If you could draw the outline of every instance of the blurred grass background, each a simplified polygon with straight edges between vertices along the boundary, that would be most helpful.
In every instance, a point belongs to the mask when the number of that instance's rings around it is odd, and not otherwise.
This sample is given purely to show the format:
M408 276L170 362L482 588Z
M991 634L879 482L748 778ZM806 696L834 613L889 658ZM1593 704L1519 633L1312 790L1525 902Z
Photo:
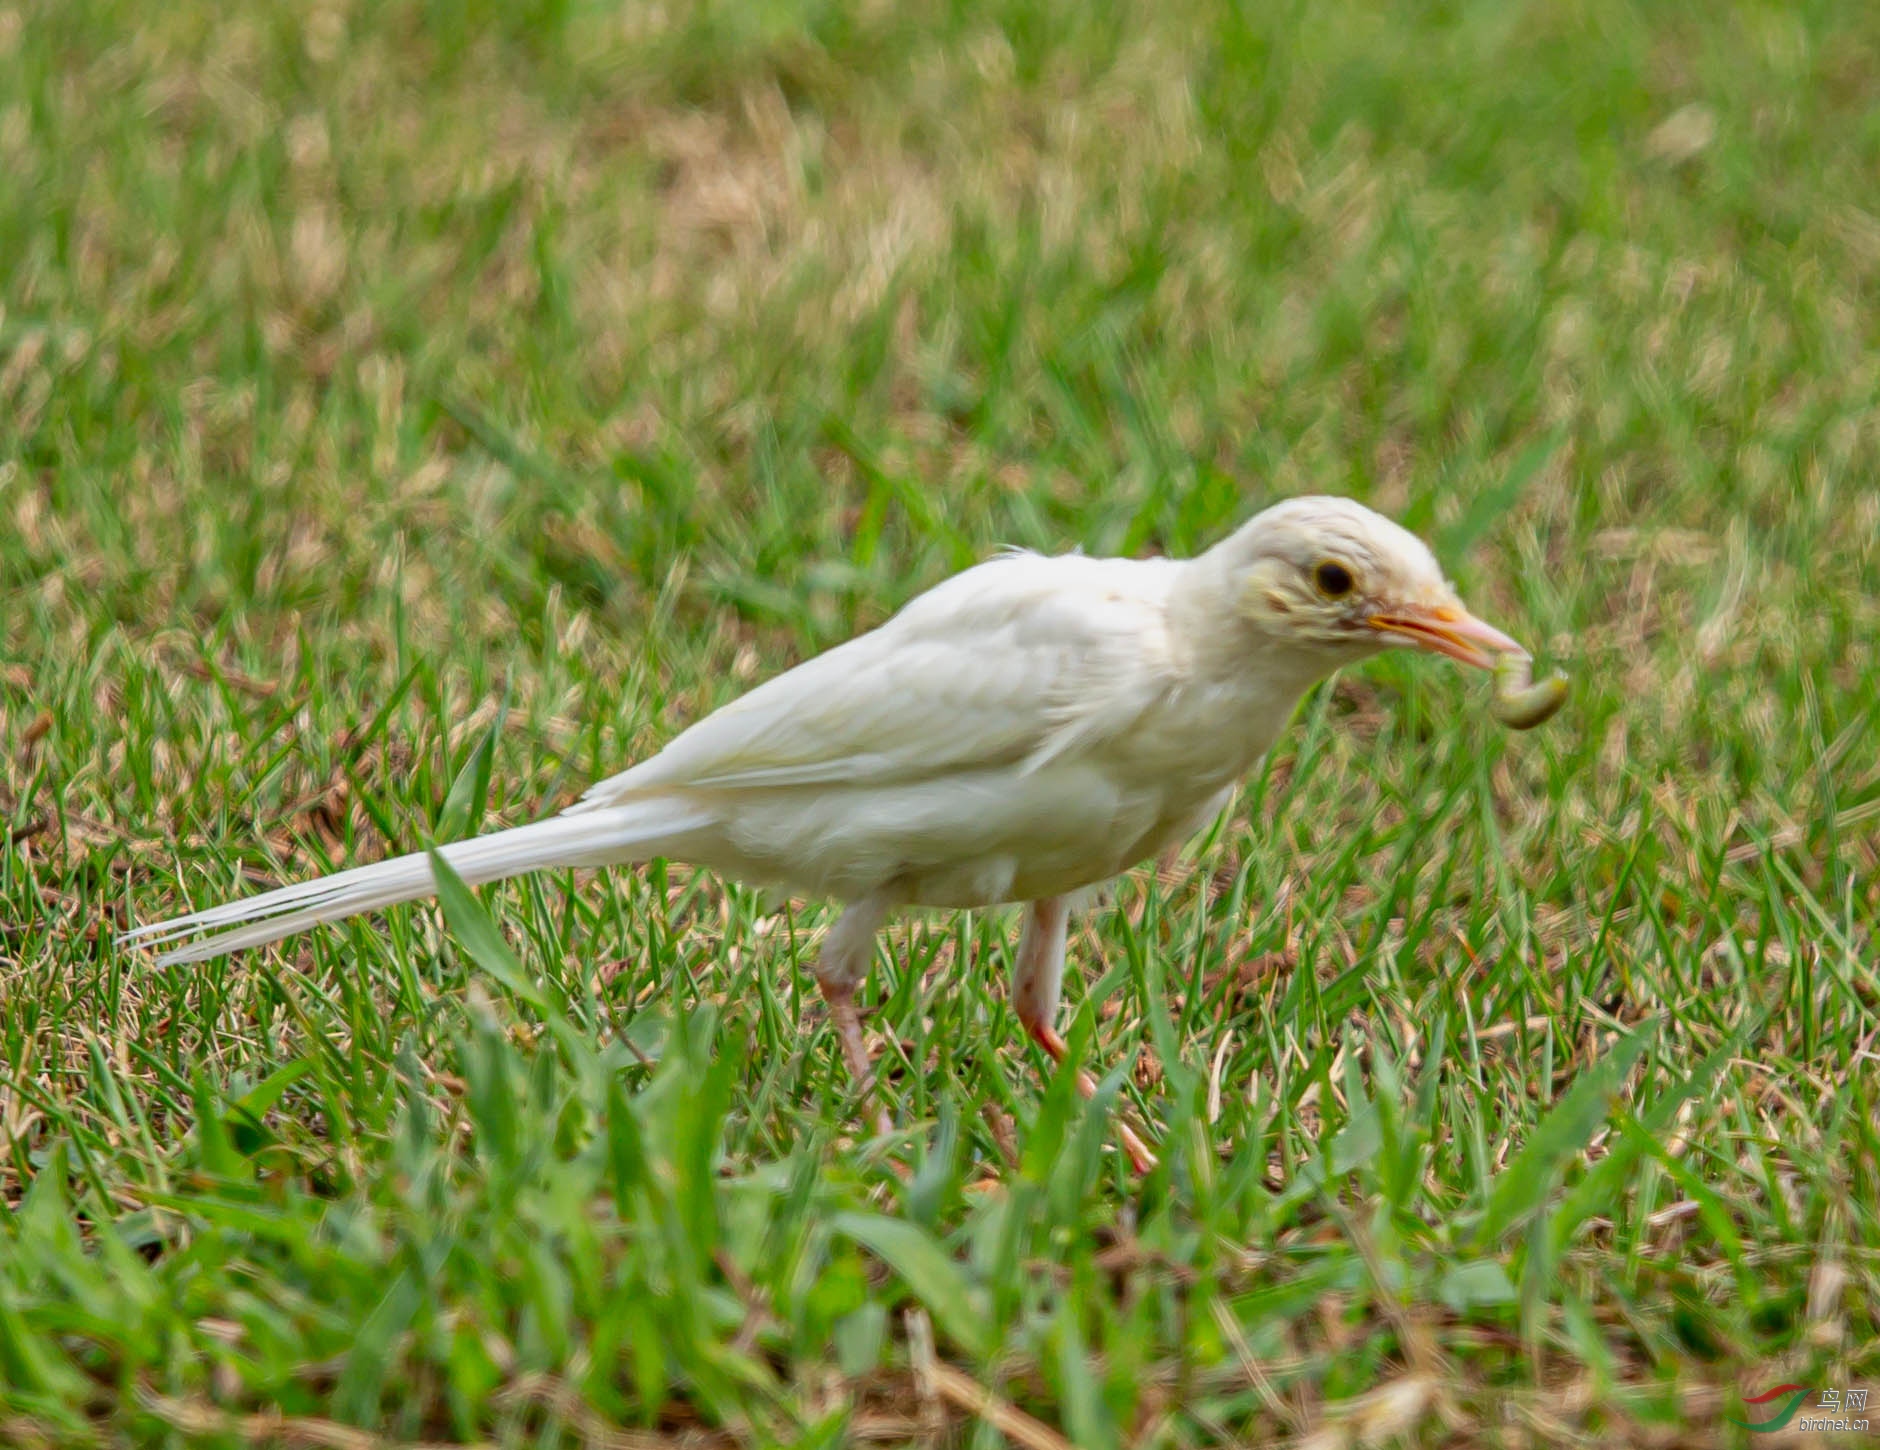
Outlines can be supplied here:
M1880 13L1865 4L1441 3L697 3L48 0L0 6L0 1354L0 1435L14 1443L1195 1445L1223 1443L1718 1444L1758 1390L1880 1381L1879 917ZM763 676L848 635L997 545L1188 553L1276 496L1351 492L1430 537L1477 608L1572 669L1571 708L1535 737L1508 737L1453 670L1383 659L1326 687L1207 842L1128 881L1074 930L1067 1013L1167 1160L1137 1185L1061 1084L1043 1091L1003 996L1010 914L911 917L888 934L869 1002L915 1172L904 1184L868 1140L804 967L828 915L674 868L513 884L451 911L409 910L164 976L111 945L117 925L552 808Z

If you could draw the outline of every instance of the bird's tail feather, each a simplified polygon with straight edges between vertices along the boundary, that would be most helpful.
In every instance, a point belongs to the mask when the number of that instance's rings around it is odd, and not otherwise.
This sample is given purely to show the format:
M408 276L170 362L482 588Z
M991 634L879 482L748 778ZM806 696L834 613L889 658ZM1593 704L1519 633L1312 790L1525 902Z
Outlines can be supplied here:
M420 852L341 872L131 930L121 938L127 945L162 948L159 966L192 962L275 941L317 924L432 895L437 890L429 857ZM541 869L614 864L661 855L686 834L712 824L708 814L668 800L652 800L566 815L445 845L438 852L467 883L475 885Z

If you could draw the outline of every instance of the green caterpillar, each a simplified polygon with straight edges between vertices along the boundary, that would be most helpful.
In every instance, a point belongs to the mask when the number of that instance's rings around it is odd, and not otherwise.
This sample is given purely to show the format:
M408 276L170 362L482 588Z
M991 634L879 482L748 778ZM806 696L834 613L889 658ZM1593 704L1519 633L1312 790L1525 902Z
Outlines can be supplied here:
M1491 710L1497 721L1517 730L1533 729L1554 715L1565 701L1568 691L1567 678L1556 670L1537 682L1532 677L1532 658L1526 655L1507 654L1500 657L1493 674L1494 683Z

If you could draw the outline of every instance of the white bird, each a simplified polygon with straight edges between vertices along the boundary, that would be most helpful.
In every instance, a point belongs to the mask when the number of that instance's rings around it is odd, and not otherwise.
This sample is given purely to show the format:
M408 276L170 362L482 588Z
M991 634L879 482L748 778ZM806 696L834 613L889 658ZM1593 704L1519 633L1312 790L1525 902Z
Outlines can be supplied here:
M872 1069L854 999L879 929L894 909L1026 903L1012 990L1021 1025L1057 1061L1066 1049L1055 1027L1071 899L1177 843L1217 816L1237 782L1272 745L1313 682L1389 646L1415 646L1485 669L1521 647L1466 611L1427 547L1398 525L1346 498L1300 497L1269 507L1198 558L1138 560L1011 552L966 570L915 599L882 626L785 672L691 726L655 756L596 784L560 816L442 846L440 855L472 885L532 871L676 858L745 881L845 902L813 968L859 1085L868 1086ZM430 859L418 852L131 930L127 941L164 949L159 963L190 962L274 941L317 924L433 894ZM1132 1133L1125 1140L1139 1166L1154 1161Z

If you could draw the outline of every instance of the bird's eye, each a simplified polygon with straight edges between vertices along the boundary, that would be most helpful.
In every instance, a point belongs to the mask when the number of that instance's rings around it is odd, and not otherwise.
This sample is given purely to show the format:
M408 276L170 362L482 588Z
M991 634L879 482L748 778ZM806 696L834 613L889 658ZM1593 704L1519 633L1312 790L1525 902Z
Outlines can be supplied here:
M1314 571L1314 581L1320 593L1329 598L1343 597L1352 591L1355 582L1351 571L1344 565L1335 561L1328 560L1318 564Z

